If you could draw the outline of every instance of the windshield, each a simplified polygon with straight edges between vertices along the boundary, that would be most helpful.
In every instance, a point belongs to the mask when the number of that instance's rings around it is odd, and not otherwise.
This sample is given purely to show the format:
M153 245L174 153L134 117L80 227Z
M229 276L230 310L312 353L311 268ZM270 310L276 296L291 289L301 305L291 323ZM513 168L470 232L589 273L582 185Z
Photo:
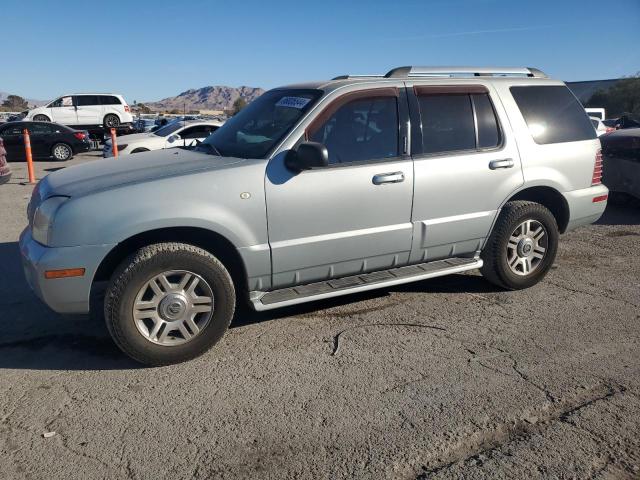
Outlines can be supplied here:
M242 158L265 158L269 153L296 124L301 117L313 106L322 93L320 90L285 89L277 89L265 93L229 120L221 127L213 133L196 149L207 152L214 151L221 155Z
M183 127L183 123L179 121L176 122L173 122L166 125L152 133L156 135L165 137L173 133Z

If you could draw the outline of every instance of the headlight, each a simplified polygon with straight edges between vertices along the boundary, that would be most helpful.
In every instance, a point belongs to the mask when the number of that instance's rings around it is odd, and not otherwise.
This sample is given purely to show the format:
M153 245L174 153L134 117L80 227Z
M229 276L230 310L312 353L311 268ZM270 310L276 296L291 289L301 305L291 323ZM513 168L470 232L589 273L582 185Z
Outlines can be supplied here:
M43 245L48 245L49 243L50 229L53 223L56 212L64 202L70 197L56 196L47 199L35 209L32 227L32 238Z

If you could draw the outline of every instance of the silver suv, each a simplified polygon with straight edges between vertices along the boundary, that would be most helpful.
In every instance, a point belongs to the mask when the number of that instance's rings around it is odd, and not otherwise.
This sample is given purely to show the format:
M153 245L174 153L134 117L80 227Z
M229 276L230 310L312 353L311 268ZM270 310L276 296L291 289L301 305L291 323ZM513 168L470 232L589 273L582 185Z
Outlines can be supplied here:
M106 323L118 347L135 359L149 365L173 364L202 354L221 338L233 318L238 301L247 302L256 310L265 310L477 269L491 282L508 290L525 288L540 282L554 262L560 233L598 220L605 208L608 191L601 183L600 142L583 108L565 85L532 68L431 68L401 67L381 76L343 76L331 81L293 85L268 91L192 150L170 150L142 153L127 161L105 159L65 169L46 176L35 189L28 210L29 225L21 235L20 244L27 279L39 296L56 312L88 313L94 293L105 283L103 309Z

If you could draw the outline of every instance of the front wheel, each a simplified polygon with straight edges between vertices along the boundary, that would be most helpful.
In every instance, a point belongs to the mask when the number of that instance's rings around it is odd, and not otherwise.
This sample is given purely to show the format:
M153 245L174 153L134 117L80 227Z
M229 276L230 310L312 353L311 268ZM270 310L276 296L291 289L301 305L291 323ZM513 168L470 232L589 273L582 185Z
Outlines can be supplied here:
M179 363L199 356L218 342L228 328L235 311L235 290L229 273L220 261L208 252L192 245L177 243L159 243L142 248L123 262L113 275L106 292L104 306L106 324L114 340L121 350L138 362L152 366L156 366Z
M38 114L40 115L36 115L33 117L33 121L48 122L50 122L50 120L46 115Z
M504 206L481 255L484 263L481 272L486 279L501 287L509 289L521 289L530 287L542 280L553 264L558 249L559 233L555 218L547 208L537 203L525 201L512 201Z

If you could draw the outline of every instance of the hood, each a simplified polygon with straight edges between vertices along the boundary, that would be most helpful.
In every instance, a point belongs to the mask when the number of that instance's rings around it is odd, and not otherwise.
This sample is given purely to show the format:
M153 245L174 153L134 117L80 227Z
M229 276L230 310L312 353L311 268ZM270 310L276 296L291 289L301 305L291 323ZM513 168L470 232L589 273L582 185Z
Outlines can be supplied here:
M177 148L165 150L148 152L119 158L108 158L66 168L50 174L41 181L38 189L38 197L42 200L50 196L59 195L72 197L79 196L119 187L124 185L148 182L159 179L215 170L234 164L244 162L243 158L221 157Z

